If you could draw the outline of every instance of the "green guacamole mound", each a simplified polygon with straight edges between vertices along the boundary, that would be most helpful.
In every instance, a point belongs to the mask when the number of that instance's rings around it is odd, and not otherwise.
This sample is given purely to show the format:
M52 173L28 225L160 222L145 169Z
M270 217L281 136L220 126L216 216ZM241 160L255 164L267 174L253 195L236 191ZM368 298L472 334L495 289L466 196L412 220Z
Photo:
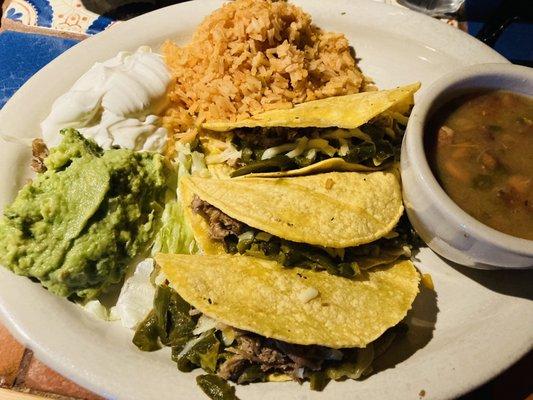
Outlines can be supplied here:
M3 217L0 222L0 262L17 274L35 278L50 291L61 296L76 296L86 299L96 296L112 284L120 282L128 264L135 256L144 251L151 240L162 208L161 204L166 187L165 170L162 155L146 152L139 153L126 149L112 149L104 152L94 141L83 138L75 129L62 130L64 137L59 147L51 149L50 154L44 161L47 170L21 189L13 203L5 208Z

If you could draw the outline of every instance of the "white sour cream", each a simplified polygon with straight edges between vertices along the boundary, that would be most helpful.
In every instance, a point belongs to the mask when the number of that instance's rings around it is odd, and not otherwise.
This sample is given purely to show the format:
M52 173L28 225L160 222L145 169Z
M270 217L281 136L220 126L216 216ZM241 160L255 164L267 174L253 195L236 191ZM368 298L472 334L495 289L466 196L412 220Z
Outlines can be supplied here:
M71 89L56 100L49 115L41 124L44 141L51 147L58 145L63 137L58 132L65 128L76 128L86 137L94 139L99 145L106 149L115 145L136 150L160 151L164 148L167 132L161 125L158 115L166 105L165 92L171 78L161 56L151 52L151 48L143 46L133 53L122 52L112 59L94 65L81 77L76 82Z

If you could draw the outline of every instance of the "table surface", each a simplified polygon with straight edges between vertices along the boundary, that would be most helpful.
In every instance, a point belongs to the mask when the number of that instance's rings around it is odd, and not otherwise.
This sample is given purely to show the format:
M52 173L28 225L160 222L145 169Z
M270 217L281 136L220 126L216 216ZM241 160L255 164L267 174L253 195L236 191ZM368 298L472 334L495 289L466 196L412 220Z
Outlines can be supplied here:
M138 5L122 7L118 10L99 13L92 12L86 9L94 6L94 0L40 0L0 0L2 15L0 26L0 108L21 85L42 67L66 50L88 36L96 34L123 19L154 9L158 5ZM17 342L4 327L0 324L0 387L15 391L31 393L58 399L73 399L102 400L102 398L77 385L53 371L34 357L32 351ZM533 400L533 380L530 375L533 370L533 353L530 353L501 375L465 396L461 400L491 399L496 400ZM533 21L523 21L512 24L496 42L495 49L515 63L533 66ZM453 20L447 22L474 35L480 30L484 22L494 14L502 0L468 0L459 18L460 22ZM9 397L0 389L0 399L16 399L19 393ZM171 0L163 0L155 3L165 5L175 2ZM397 0L384 0L394 4Z

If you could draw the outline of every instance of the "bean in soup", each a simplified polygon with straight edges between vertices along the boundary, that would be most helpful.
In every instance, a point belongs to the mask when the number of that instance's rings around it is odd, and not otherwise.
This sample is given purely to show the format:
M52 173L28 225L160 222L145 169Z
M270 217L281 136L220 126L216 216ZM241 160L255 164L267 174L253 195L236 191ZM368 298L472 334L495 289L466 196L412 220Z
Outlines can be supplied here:
M439 110L429 125L425 136L428 159L435 175L443 188L453 201L469 214L483 223L502 232L518 237L533 240L533 98L506 91L487 91L462 96L454 100Z

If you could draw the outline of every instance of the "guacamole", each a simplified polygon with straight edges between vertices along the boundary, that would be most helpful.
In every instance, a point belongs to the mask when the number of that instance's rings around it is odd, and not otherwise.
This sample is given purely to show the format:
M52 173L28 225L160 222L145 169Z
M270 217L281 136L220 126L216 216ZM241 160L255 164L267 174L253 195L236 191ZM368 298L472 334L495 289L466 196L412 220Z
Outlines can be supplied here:
M112 284L120 282L130 260L144 250L151 240L162 207L161 203L166 188L165 169L162 156L148 152L139 153L126 149L112 149L104 152L95 142L83 138L76 130L68 129L61 132L64 136L62 143L51 151L44 163L47 170L21 189L13 203L5 208L0 224L0 262L17 274L37 279L50 291L61 296L76 296L87 299L96 296Z

